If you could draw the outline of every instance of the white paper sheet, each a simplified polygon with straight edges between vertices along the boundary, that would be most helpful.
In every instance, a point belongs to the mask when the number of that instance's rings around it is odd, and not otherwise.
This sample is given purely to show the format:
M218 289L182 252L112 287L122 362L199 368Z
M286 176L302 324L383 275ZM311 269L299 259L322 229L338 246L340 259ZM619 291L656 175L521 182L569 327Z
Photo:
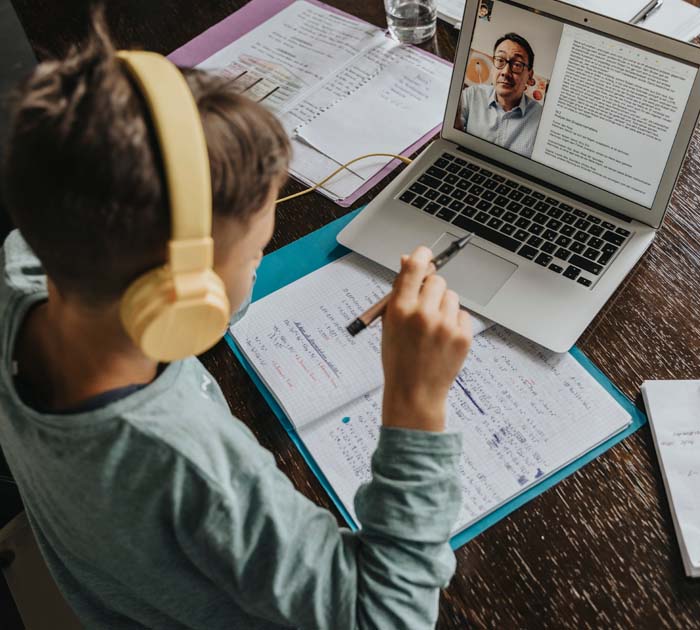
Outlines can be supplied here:
M641 387L669 502L686 574L695 577L700 577L700 380L646 381Z

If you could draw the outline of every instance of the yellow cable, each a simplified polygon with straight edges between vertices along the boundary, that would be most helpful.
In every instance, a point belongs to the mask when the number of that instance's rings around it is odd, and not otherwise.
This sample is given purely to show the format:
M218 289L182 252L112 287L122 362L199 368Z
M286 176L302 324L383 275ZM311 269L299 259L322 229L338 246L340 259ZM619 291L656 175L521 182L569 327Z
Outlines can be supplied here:
M405 164L410 164L412 160L404 156L388 153L371 153L357 157L341 166L328 176L313 186L304 190L279 199L275 202L278 204L303 195L313 191L320 187L350 165L357 161L370 157L392 157L400 160Z

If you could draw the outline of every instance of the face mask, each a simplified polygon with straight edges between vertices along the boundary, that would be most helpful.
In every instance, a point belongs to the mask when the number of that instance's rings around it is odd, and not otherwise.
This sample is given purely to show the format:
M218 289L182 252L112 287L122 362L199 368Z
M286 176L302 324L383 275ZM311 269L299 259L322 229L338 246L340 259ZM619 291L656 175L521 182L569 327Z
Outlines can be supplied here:
M253 291L257 277L256 271L254 271L250 290L247 296L242 303L236 312L232 316L230 320L229 325L233 325L234 324L244 317L251 303Z

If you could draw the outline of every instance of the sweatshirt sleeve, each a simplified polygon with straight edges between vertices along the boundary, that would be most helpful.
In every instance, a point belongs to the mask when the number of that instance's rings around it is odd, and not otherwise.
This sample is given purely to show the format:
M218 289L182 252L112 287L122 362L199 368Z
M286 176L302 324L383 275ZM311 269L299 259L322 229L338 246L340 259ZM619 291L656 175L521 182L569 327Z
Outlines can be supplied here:
M2 247L3 267L4 271L2 281L3 286L15 291L20 291L24 293L46 292L46 276L41 264L20 233L16 228L7 237Z
M249 614L277 623L317 629L434 628L438 613L439 589L447 585L455 569L455 558L448 541L461 504L456 470L461 452L461 435L382 428L378 445L372 459L372 480L360 488L354 501L361 529L357 534L339 527L332 515L298 493L267 452L254 473L236 481L229 491L217 490L216 500L210 501L195 531L185 534L186 550L192 562Z

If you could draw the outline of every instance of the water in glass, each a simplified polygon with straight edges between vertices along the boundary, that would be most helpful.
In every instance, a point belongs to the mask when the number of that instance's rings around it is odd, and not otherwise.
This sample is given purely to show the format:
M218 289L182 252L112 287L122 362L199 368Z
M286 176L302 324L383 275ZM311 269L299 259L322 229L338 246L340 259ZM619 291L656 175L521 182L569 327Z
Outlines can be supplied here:
M434 0L385 0L388 29L393 38L403 43L415 44L424 42L433 37L436 29L436 9Z

